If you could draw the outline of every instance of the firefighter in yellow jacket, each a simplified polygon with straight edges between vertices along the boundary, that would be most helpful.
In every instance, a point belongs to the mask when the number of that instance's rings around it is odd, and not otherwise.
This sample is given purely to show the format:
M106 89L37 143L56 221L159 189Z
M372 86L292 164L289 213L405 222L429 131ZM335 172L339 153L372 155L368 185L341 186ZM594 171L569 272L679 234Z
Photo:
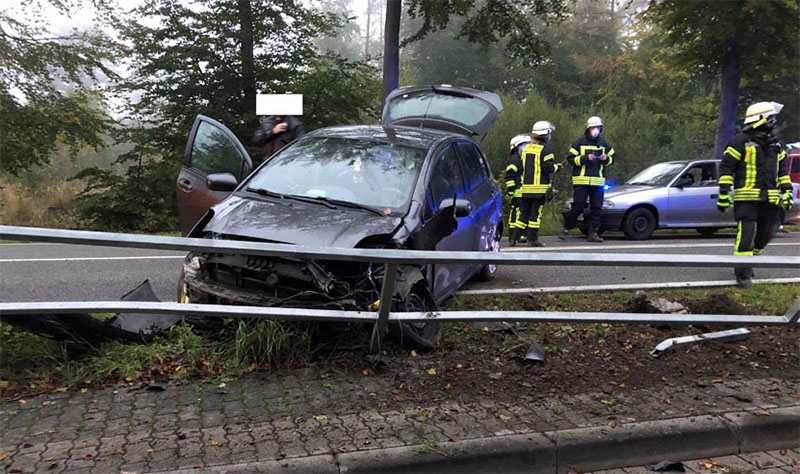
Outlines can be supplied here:
M512 138L510 142L509 163L505 171L506 188L506 192L511 201L508 224L509 232L509 241L511 246L515 246L518 242L522 242L526 237L523 233L527 226L527 224L519 220L520 215L522 195L521 184L521 153L525 146L532 141L530 134L519 134ZM516 228L520 231L514 232Z
M772 132L783 105L773 102L759 102L747 108L743 131L732 138L725 149L720 167L718 209L724 213L732 204L738 228L734 251L734 255L759 255L774 236L780 224L780 206L789 211L793 204L786 152ZM752 284L752 267L735 267L736 284L746 288Z
M551 192L551 175L559 170L559 165L555 163L555 156L549 143L552 133L555 129L552 123L545 121L539 121L534 124L531 134L533 140L524 147L517 161L512 158L512 163L519 171L519 188L521 196L520 209L517 226L510 231L510 241L513 246L519 239L524 228L527 236L528 245L535 247L541 247L545 245L538 240L538 234L541 223L543 207Z

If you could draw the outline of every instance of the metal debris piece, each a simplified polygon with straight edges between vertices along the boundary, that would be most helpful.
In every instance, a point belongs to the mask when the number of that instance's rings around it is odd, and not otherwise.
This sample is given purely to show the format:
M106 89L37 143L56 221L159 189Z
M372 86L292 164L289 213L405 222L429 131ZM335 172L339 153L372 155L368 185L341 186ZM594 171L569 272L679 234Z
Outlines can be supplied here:
M658 472L686 472L684 465L680 462L662 461L660 462L646 465L645 468L651 471Z
M649 295L645 292L641 291L637 291L636 293L627 304L627 308L630 312L637 313L650 313L673 314L689 314L689 311L680 303L670 301L663 298L657 298Z
M545 358L545 351L544 347L537 343L533 343L530 347L524 359L527 361L536 362L544 362Z
M658 357L667 351L673 349L677 346L710 340L735 341L746 339L750 332L746 327L736 329L713 332L690 336L685 336L667 339L658 344L651 352L651 356Z
M110 320L111 327L112 326L121 330L145 336L150 336L166 329L179 322L183 319L181 315L152 314L133 313L119 313ZM124 295L121 299L123 301L148 301L161 302L155 294L148 280L145 280L135 288Z

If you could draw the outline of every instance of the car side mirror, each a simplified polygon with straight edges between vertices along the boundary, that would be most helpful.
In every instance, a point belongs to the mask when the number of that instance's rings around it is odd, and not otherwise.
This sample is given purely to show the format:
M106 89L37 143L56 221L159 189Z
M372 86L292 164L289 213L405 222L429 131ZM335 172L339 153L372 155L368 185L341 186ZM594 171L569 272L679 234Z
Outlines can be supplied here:
M462 218L468 216L472 211L472 206L469 200L463 199L456 199L454 203L452 199L444 199L440 204L439 209L441 210L455 206L454 212L455 218Z
M682 188L688 186L689 186L693 183L693 179L689 176L685 176L680 178L676 184L677 189L678 188Z
M206 184L209 189L214 191L229 192L234 190L238 186L238 182L236 178L233 174L226 172L222 173L214 173L207 175Z

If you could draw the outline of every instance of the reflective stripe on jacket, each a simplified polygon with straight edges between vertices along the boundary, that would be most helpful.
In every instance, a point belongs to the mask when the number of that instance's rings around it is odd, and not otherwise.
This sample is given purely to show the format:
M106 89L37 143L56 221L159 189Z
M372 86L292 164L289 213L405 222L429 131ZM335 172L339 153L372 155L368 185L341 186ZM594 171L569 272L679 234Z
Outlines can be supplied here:
M582 185L601 186L605 185L604 169L613 164L615 151L610 143L601 137L596 138L585 135L574 142L568 153L567 158L568 162L572 165L572 185ZM598 158L603 154L607 154L607 160L604 162ZM594 154L597 158L590 161L588 157L589 154Z
M786 153L778 143L768 134L750 129L734 136L730 141L724 152L720 168L720 193L727 194L733 187L734 195L734 201L767 201L778 204L780 191L791 190Z

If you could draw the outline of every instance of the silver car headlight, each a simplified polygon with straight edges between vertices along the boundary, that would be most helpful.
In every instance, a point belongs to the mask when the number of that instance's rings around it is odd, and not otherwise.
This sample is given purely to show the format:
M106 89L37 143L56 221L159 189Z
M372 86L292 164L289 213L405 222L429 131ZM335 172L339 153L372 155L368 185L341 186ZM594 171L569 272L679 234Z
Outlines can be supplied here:
M603 203L602 208L605 209L610 209L615 207L614 202L609 200L604 200Z

